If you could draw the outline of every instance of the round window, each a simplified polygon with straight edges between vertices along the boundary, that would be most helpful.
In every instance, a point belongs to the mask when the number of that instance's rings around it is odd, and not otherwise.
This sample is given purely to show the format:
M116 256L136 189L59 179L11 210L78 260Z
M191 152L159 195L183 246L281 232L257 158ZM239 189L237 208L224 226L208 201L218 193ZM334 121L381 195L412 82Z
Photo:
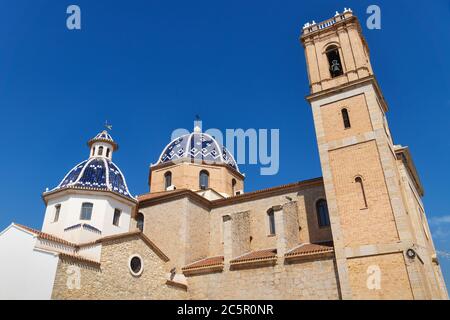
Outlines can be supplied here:
M134 276L138 276L142 273L143 269L143 265L142 258L138 255L134 255L130 257L129 262L129 267L130 271Z

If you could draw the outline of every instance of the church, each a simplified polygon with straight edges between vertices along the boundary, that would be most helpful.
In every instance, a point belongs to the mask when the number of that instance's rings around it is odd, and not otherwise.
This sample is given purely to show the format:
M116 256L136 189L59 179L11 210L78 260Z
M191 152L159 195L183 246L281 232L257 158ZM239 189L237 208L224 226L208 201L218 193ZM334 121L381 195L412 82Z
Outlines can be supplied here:
M305 52L310 92L306 98L311 106L323 176L245 193L245 178L231 152L196 125L191 133L178 137L154 155L156 162L150 166L148 178L149 192L138 196L132 195L123 173L112 160L119 146L106 129L88 141L87 159L75 165L53 189L47 190L42 195L46 208L41 231L14 222L0 233L0 299L344 299L449 299L422 202L424 191L408 147L394 144L386 117L388 107L372 69L369 50L357 18L349 8L325 21L304 24L300 40Z

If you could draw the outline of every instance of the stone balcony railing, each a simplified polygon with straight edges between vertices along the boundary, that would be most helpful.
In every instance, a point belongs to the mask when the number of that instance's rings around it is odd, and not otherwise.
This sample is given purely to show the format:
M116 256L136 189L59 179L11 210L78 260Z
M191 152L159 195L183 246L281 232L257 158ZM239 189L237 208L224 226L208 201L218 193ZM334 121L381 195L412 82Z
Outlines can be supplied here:
M335 16L322 22L318 23L317 23L313 20L312 22L308 22L303 26L302 35L305 35L316 31L321 30L328 28L341 21L347 19L352 16L353 16L352 10L349 8L345 8L343 12L343 13L336 12Z

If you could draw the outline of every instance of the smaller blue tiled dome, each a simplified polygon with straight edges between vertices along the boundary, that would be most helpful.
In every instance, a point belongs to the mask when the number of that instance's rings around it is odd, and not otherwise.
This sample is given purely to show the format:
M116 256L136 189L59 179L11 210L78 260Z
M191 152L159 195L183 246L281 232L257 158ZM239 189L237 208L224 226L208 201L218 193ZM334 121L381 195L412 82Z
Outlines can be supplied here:
M123 196L134 199L129 192L125 179L119 168L111 161L105 158L99 157L94 157L80 163L73 168L69 172L60 183L53 191L66 188L74 188L111 191Z
M83 161L70 170L56 188L50 191L56 191L69 188L78 189L99 190L110 191L122 196L135 200L136 200L129 192L124 176L118 167L112 162L110 153L108 156L108 154L102 150L101 152L92 152L90 158ZM106 142L112 146L113 146L113 150L117 150L118 146L114 141L109 133L105 129L88 142L88 146L92 146L95 142Z

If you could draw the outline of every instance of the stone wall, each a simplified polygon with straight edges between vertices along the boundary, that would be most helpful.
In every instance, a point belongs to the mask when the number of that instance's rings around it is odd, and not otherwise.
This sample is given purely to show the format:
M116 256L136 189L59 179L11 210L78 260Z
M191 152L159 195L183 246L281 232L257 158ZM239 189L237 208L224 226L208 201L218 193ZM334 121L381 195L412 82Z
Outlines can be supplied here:
M250 231L251 241L250 246L251 250L273 248L277 248L277 241L275 236L269 234L269 225L267 211L274 206L283 205L289 202L288 197L297 203L297 218L299 222L299 226L288 226L288 228L300 228L296 238L297 243L332 241L331 228L319 228L315 206L317 200L325 197L324 193L323 186L319 186L306 189L301 189L294 191L290 190L278 195L274 195L261 199L257 199L245 202L233 204L217 208L211 209L210 220L210 229L209 256L223 255L223 216L238 212L249 212L250 218Z
M353 246L371 244L377 244L394 242L399 240L389 196L387 191L385 177L380 163L380 159L375 140L331 151L329 155L338 209L340 213L340 220L345 246ZM363 204L361 188L354 180L358 175L362 178L365 196L367 200L367 208Z
M209 245L208 241L209 237L209 210L189 200L187 207L187 212L185 213L186 225L186 236L184 249L185 251L185 265L208 256L209 252ZM178 253L171 253L174 257Z
M284 226L285 230L284 234L285 238L286 248L288 250L293 248L298 245L299 241L299 234L298 211L297 202L293 201L283 205L282 209L283 213Z
M186 264L186 250L187 226L186 228L189 201L186 197L168 202L162 203L155 206L151 206L138 209L144 216L144 234L155 242L159 247L171 260L173 266L180 268Z
M232 299L339 299L335 268L333 259L322 259L324 260L308 261L292 264L286 264L264 267L220 272L203 275L192 276L188 278L188 293L190 299L217 299L221 300Z
M413 299L412 292L408 277L404 259L402 253L391 254L363 257L348 260L349 276L349 280L353 295L357 299ZM372 270L368 270L369 266L374 266L380 270L380 286L378 290L373 287L370 289L367 284L369 273Z
M365 132L372 131L372 125L367 105L364 94L360 94L344 100L335 102L321 106L321 111L323 126L325 133L325 138L327 142L333 141L356 135L364 134ZM347 109L351 127L349 128L344 128L344 124L343 120L342 111L343 108Z
M250 212L248 211L231 214L231 229L230 236L228 240L231 241L231 250L232 258L234 258L250 251Z
M180 288L166 285L167 268L166 263L145 244L138 236L134 236L109 242L103 245L100 266L84 263L68 258L60 258L56 274L52 296L52 299L175 299L187 299L186 291ZM128 267L130 256L137 253L143 260L143 273L139 276L133 276ZM80 288L69 289L67 285L68 273L72 267L78 267L80 271Z
M212 165L182 162L162 168L152 170L151 177L151 192L156 192L165 191L165 187L164 174L169 171L172 173L172 184L178 189L184 188L196 191L200 189L199 182L199 174L201 170L207 170L209 174L209 187L220 193L224 193L228 195L232 195L232 179L236 179L235 191L242 190L244 189L244 183L243 178L230 169L223 166Z
M144 234L154 241L166 255L170 257L172 265L179 269L185 265L202 258L208 256L209 250L209 209L204 207L188 198L187 197L182 198L139 209L144 216Z

